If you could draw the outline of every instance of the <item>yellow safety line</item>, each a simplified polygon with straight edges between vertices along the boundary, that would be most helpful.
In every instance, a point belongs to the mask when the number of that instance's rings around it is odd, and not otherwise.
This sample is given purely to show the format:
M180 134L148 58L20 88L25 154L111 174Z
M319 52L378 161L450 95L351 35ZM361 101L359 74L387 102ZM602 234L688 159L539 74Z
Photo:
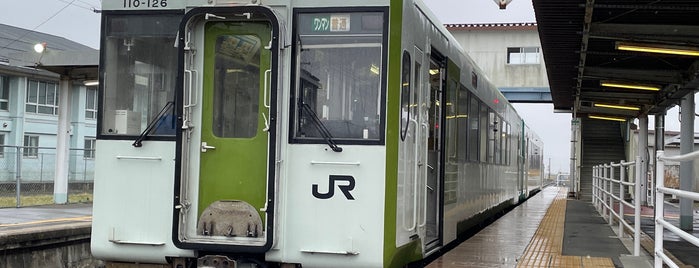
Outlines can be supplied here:
M517 267L522 268L556 267L565 268L597 267L600 268L615 268L611 258L603 257L562 256L562 249L565 218L567 189L562 187L558 194L551 204L540 224L530 243L525 250L523 256L519 259Z
M48 223L58 222L75 221L79 221L88 222L92 220L92 216L84 216L80 217L66 218L62 218L43 220L35 221L18 223L2 224L0 224L0 227L18 226L29 225Z

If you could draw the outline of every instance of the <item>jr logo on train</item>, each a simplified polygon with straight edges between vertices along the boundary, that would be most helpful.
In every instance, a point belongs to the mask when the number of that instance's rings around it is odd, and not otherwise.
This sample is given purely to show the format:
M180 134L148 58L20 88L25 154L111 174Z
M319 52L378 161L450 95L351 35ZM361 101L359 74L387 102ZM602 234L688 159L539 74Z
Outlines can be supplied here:
M329 175L328 190L326 193L321 193L317 190L319 188L317 184L312 184L312 192L313 196L319 199L328 199L333 197L335 192L335 182L347 182L347 185L338 184L338 187L344 195L348 200L354 200L354 198L350 192L354 189L355 185L355 181L354 177L345 175Z

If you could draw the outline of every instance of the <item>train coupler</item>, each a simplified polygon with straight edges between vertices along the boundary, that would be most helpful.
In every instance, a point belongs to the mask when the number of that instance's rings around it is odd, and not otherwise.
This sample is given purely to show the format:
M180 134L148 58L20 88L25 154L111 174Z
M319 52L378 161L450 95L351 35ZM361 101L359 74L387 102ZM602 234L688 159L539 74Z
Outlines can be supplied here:
M198 258L197 263L197 268L237 268L237 262L231 259L226 256L216 255L208 255L203 257Z

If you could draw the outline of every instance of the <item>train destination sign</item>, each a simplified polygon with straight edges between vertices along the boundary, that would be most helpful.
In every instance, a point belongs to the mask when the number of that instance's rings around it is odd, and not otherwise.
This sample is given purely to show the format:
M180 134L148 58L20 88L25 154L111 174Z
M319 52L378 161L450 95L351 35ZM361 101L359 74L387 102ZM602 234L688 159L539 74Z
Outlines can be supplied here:
M330 16L326 16L318 17L314 18L312 22L313 23L312 30L318 32L328 32L326 31L335 32L346 32L350 31L350 25L351 19L349 14L334 14Z
M374 35L383 33L383 19L382 14L374 12L356 12L352 13L307 13L298 15L298 33L302 35L316 36L321 35L354 35L358 34L365 35L370 34Z

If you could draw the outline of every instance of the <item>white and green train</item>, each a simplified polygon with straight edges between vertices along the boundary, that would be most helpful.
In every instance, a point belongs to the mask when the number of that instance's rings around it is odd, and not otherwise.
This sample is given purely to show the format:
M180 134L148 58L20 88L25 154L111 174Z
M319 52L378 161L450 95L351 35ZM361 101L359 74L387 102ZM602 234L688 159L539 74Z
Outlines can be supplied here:
M471 228L524 199L542 186L541 144L510 105L420 0L103 0L100 75L100 98L96 158L92 242L92 255L111 262L166 264L175 267L266 267L402 267L428 258L456 241Z

